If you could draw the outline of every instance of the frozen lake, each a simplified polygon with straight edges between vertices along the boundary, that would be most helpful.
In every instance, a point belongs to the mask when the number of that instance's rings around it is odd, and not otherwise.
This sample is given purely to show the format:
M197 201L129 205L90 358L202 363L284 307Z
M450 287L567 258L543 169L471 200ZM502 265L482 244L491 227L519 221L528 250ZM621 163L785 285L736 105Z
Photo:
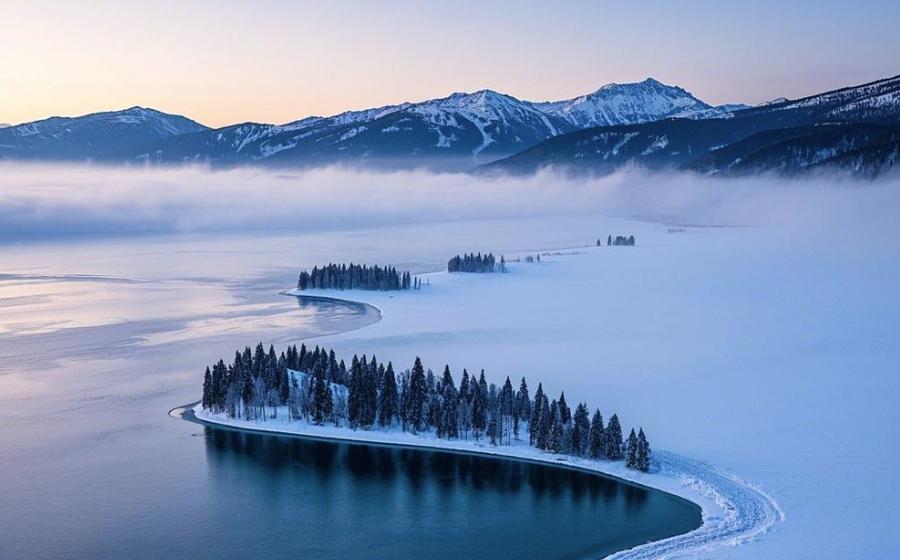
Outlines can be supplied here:
M439 270L455 253L490 249L512 257L540 249L582 247L517 273L490 278L474 277L393 298L383 293L366 300L385 310L384 319L361 329L313 340L345 354L366 353L407 368L418 353L432 369L449 363L454 374L485 368L490 380L526 376L533 389L539 379L551 395L560 392L644 427L653 446L710 462L765 488L786 512L786 520L757 543L708 551L702 558L893 557L900 549L894 526L898 495L900 350L896 333L900 320L900 254L890 229L879 232L858 226L700 228L669 234L665 225L592 216L441 223L372 230L294 234L7 243L0 248L0 425L1 503L18 505L0 509L0 558L96 556L138 528L191 545L200 515L220 534L229 528L213 521L230 519L222 472L234 474L225 487L248 485L273 504L273 516L285 529L285 492L315 472L298 473L283 465L270 470L238 448L221 451L199 427L167 417L168 409L199 399L203 367L259 340L279 348L323 330L336 333L360 316L339 308L321 314L277 293L294 285L297 269L331 261L388 263L415 271ZM638 247L605 250L583 247L605 234L636 234ZM485 498L485 511L502 506L497 491L472 493L462 481L451 491L465 503ZM589 524L597 504L586 498L573 507ZM361 483L341 459L341 474L352 487ZM573 542L572 555L600 544ZM531 501L535 492L526 487L520 499Z
M529 240L516 239L517 224L502 222L438 225L445 244L435 243L422 227L364 232L281 236L144 238L13 244L2 247L4 268L0 280L0 461L4 470L0 493L0 558L151 558L185 556L203 550L218 558L246 558L249 550L266 557L297 555L308 558L419 558L423 550L452 550L467 557L490 548L495 558L548 558L599 557L615 550L689 530L700 522L697 508L671 496L582 473L508 461L431 452L308 442L290 438L247 435L174 420L167 409L197 399L204 364L244 344L300 342L314 335L345 331L375 322L379 313L367 305L280 296L278 291L292 287L298 268L338 259L390 262L420 270L438 269L466 230L476 226L496 237L490 244L516 250L530 249ZM593 229L587 220L581 232L569 228L552 242L567 245ZM563 540L546 540L545 534L565 535Z

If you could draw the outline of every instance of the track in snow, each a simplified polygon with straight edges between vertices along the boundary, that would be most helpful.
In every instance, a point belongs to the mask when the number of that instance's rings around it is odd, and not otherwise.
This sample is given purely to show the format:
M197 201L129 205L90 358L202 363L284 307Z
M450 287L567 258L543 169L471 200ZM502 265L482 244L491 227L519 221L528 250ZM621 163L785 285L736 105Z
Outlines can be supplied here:
M703 462L695 461L666 451L656 451L653 456L660 466L660 475L673 477L692 490L715 502L720 514L711 516L706 507L703 511L703 525L694 531L667 539L653 542L613 554L606 560L655 560L693 557L723 546L736 546L753 540L769 531L775 524L784 519L784 514L774 499L757 487L736 476Z

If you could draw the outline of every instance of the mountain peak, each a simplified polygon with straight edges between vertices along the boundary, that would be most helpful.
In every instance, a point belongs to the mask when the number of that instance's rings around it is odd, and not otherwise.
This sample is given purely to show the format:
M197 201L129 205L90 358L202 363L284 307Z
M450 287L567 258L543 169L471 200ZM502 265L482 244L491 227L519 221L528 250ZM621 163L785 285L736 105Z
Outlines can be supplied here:
M560 117L580 128L595 126L603 126L640 123L671 117L689 117L698 112L712 110L711 106L698 99L682 88L664 84L653 78L649 77L640 82L606 84L592 93L564 101L535 104L539 109Z

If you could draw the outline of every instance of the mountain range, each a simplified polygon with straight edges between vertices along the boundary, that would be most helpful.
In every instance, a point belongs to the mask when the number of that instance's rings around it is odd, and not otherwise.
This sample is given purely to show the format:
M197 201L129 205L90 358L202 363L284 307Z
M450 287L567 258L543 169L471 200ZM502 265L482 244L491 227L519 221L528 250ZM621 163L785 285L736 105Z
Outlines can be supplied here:
M161 165L193 162L216 166L259 165L296 167L335 164L398 168L422 167L490 173L532 173L548 166L572 173L603 174L631 165L656 170L678 169L709 175L744 175L764 172L793 175L828 169L872 178L892 169L900 153L900 76L793 100L781 98L754 107L738 104L711 106L684 89L649 78L639 83L609 84L589 94L561 101L531 102L491 90L453 94L442 98L347 112L327 117L312 116L285 124L242 123L213 129L187 118L140 107L75 117L60 117L0 128L0 159L74 161Z
M426 166L464 169L512 155L552 137L590 127L642 123L668 117L701 118L720 117L745 106L735 105L713 107L680 88L649 79L639 83L606 85L592 93L567 100L535 103L490 90L452 94L443 98L343 113L328 117L309 117L282 125L244 123L212 129L185 118L138 107L117 112L99 113L73 118L58 117L0 129L0 159L53 159L169 163L199 162L223 165L258 163L278 165L318 165L334 163L355 163L395 167Z
M553 138L485 167L488 172L531 173L549 166L580 173L608 173L626 166L637 166L654 170L689 170L710 175L745 175L765 172L786 175L794 175L823 170L838 170L871 178L891 170L898 160L900 131L900 76L793 100L781 99L755 107L729 112L726 118L687 119L667 118L646 123L590 128Z

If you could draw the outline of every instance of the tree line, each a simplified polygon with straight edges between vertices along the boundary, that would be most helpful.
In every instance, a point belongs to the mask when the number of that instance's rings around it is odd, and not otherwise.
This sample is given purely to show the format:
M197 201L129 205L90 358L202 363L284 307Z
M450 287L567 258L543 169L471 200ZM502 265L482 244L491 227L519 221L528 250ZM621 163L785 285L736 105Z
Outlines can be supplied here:
M618 235L614 238L610 235L608 235L606 243L607 246L635 246L635 239L634 235L627 236L629 237ZM601 241L598 237L596 244L598 246L602 245Z
M235 353L234 362L227 364L221 360L205 371L202 404L205 410L247 420L264 420L278 415L280 409L286 409L290 419L360 429L402 430L413 433L432 433L440 438L486 440L493 445L509 445L526 433L530 445L546 451L596 459L625 460L627 467L647 472L650 468L651 451L643 430L633 431L624 440L619 417L614 413L605 424L599 409L591 415L586 403L577 403L573 412L567 403L564 392L550 400L539 383L532 399L525 377L515 390L509 376L501 386L487 382L483 369L477 376L464 369L458 387L447 365L440 376L425 368L417 357L411 369L396 373L391 362L385 364L372 357L354 355L349 367L330 350L292 346L277 356L272 345L267 352L261 343L253 350L249 347Z
M384 291L393 290L418 289L421 285L417 278L413 279L409 271L399 272L395 267L358 265L353 263L347 264L330 264L320 267L316 266L310 271L304 270L300 272L297 285L298 290L317 289L329 289L346 290L355 289Z
M453 256L448 262L447 272L493 273L494 272L506 272L505 258L501 255L499 262L497 262L495 256L491 253L483 255L479 252Z

